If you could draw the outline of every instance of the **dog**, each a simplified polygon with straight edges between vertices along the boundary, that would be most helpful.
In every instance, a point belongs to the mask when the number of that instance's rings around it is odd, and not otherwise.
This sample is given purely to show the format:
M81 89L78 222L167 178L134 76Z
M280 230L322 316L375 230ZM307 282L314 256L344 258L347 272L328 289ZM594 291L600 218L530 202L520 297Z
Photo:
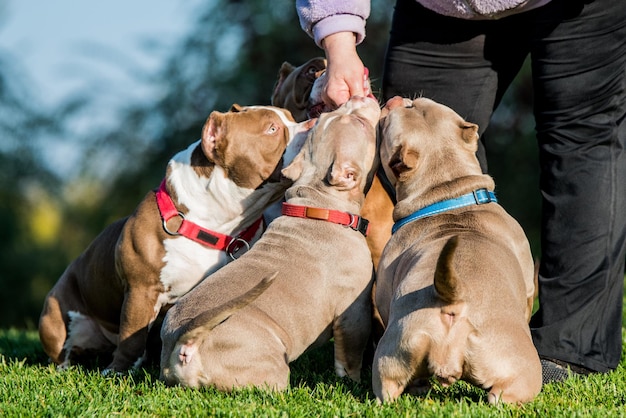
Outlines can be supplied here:
M322 92L326 82L325 78L326 60L321 57L316 57L297 67L285 61L279 70L271 100L273 105L288 109L297 121L302 121L318 117L322 113L332 111L331 107L325 104L322 99ZM379 172L366 192L366 198L361 212L363 217L370 220L370 230L367 237L367 242L371 252L374 269L377 269L378 263L384 247L391 236L391 229L393 225L394 193L383 173ZM367 68L364 77L364 87L367 95L371 93L369 75Z
M321 57L316 57L297 67L286 61L283 62L279 70L277 80L274 87L270 103L275 106L281 107L289 110L296 121L302 121L317 118L319 114L313 114L312 109L313 105L310 100L311 94L315 80L323 74L326 68L326 59Z
M160 377L166 384L193 387L212 386L225 391L248 386L277 390L284 390L289 384L289 364L307 350L334 339L336 374L359 381L363 354L370 334L372 269L371 257L365 239L367 222L359 214L367 181L372 181L376 147L375 129L380 111L377 101L368 98L354 97L337 110L321 115L300 153L282 174L295 181L287 191L282 215L274 220L254 247L240 258L205 279L168 311L161 330L162 348Z
M268 205L281 198L291 182L280 175L280 170L291 162L303 144L312 122L296 123L288 111L272 106L240 106L235 104L228 113L212 112L203 126L201 138L169 160L164 181L158 190L148 192L133 214L108 226L77 259L70 264L46 297L39 324L39 333L44 352L62 369L74 362L112 354L112 360L103 373L127 371L131 366L138 367L145 358L146 340L150 328L159 314L190 290L206 275L215 271L249 248L263 232L262 213Z
M375 352L372 374L373 391L379 401L393 401L404 392L418 392L428 387L428 379L433 375L444 387L461 379L488 391L488 402L522 403L532 400L541 389L542 381L540 361L532 341L528 322L530 318L534 293L534 265L528 241L520 225L496 202L493 178L482 173L475 155L478 140L477 125L465 121L450 108L425 98L412 100L395 97L387 101L380 120L381 144L381 163L396 189L397 203L394 210L394 232L382 255L378 269L375 302L386 328Z

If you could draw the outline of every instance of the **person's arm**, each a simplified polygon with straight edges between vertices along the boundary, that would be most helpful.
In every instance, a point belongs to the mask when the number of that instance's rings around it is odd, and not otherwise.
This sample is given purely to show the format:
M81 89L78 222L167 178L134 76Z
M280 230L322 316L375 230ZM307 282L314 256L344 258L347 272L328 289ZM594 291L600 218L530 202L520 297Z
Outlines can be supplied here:
M356 37L354 33L350 32L338 32L323 39L322 43L327 60L326 79L326 86L322 96L325 103L333 107L337 107L348 101L350 97L355 95L364 96L364 66L356 50Z
M326 104L335 107L342 105L353 95L365 95L363 75L364 75L364 66L356 51L356 46L365 38L365 24L370 12L370 0L339 1L327 0L295 0L301 26L315 41L317 45L323 48L327 59L326 82L323 98Z

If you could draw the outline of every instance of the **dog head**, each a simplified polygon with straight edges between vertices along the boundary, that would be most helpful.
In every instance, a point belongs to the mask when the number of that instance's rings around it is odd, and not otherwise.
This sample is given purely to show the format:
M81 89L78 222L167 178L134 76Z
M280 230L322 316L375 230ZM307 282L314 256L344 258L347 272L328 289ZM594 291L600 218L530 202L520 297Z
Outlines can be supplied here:
M364 190L373 176L376 153L376 135L375 128L378 122L380 111L377 101L373 99L355 96L339 108L331 112L322 114L310 132L304 147L291 164L283 170L283 174L297 183L287 191L287 196L298 194L299 186L322 190L331 195L347 193L350 200L362 203Z
M275 85L271 100L272 105L288 109L291 113L296 121L303 121L309 118L309 99L315 80L326 70L326 60L321 57L315 57L297 68L287 62L283 63L278 74L278 79Z
M381 113L380 128L381 139L380 154L381 162L387 176L396 188L399 200L406 196L408 184L418 188L413 193L428 190L438 185L466 176L482 174L478 161L475 155L478 144L478 126L465 120L450 108L426 98L411 99L395 97L387 102ZM417 178L420 181L410 181Z
M223 113L215 111L210 114L202 130L201 149L204 157L211 163L222 168L227 176L240 188L255 189L267 181L276 181L280 179L280 170L290 163L302 146L308 130L314 121L296 123L288 110L270 106L241 106L234 104L229 112Z

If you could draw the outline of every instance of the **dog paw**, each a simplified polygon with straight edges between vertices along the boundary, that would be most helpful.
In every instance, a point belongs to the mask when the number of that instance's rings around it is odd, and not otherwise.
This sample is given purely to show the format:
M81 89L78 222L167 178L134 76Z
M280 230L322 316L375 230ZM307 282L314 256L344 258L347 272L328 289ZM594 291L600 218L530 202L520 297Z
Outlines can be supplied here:
M341 378L345 377L348 375L345 368L343 363L337 360L335 360L335 365L334 363L336 375Z
M64 362L56 366L56 370L60 372L62 372L68 370L72 366L70 362L68 361L64 361Z
M105 368L107 369L102 370L100 374L104 377L109 377L120 376L124 375L124 372L113 370L115 369L109 368Z
M407 385L404 391L406 393L416 396L426 395L431 389L432 385L429 379L415 379Z
M497 394L493 392L489 392L487 396L488 403L492 405L497 405L500 401L500 396Z
M341 362L339 360L335 360L335 371L337 376L341 378L347 377L355 382L360 383L361 381L361 371L360 367L356 368L350 369Z

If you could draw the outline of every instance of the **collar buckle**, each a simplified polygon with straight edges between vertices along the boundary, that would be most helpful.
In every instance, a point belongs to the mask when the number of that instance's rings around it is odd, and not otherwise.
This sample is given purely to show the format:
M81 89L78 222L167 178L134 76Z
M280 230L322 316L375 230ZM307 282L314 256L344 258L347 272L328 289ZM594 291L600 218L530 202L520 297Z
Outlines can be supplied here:
M473 190L472 193L475 201L477 205L487 204L492 202L497 201L492 198L492 195L487 189L483 188L481 189Z
M353 217L356 219L351 219L350 225L349 226L354 230L359 232L365 236L367 236L367 235L369 231L369 220L366 219L360 216L352 215L351 213L351 217Z

